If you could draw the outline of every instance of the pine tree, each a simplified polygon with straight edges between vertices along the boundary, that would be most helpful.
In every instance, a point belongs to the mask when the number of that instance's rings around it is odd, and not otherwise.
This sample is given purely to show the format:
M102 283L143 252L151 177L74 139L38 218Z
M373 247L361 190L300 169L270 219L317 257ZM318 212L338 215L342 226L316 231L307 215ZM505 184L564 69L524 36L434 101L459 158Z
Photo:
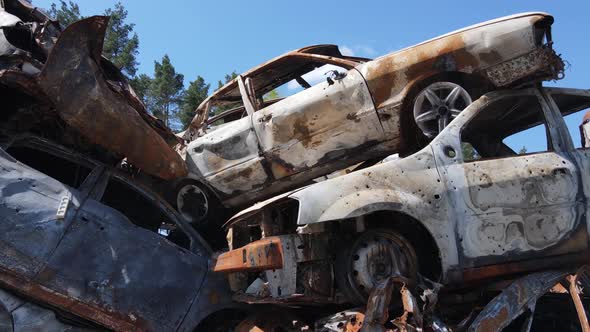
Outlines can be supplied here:
M201 76L197 76L195 80L191 82L189 86L184 93L184 96L179 114L178 115L179 119L182 124L183 129L186 129L192 120L194 116L196 108L207 98L210 86L210 84L206 84L205 80Z
M171 127L178 127L170 121L174 119L178 110L178 105L182 102L183 88L183 83L184 75L177 73L168 56L169 55L165 55L160 62L155 61L154 72L154 77L150 84L151 96L153 99L153 114L163 120L166 126Z

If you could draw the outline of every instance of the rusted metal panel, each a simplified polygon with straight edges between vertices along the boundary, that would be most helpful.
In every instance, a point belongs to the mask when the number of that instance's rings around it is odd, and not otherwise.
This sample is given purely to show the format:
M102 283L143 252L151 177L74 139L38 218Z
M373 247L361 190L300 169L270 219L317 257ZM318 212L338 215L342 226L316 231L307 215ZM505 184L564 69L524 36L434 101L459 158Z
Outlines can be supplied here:
M72 325L64 322L57 317L55 313L48 309L38 306L4 290L0 290L0 329L7 332L18 331L51 331L62 332L71 331L82 332L103 331L103 329L95 328L86 328Z
M323 318L315 322L315 331L328 332L359 332L362 328L365 315L361 308L354 308L348 310L339 312L325 318Z
M254 89L259 95L259 97L272 90L277 83L282 84L299 77L314 68L319 67L327 63L350 69L359 64L371 60L366 58L343 56L339 50L337 45L315 45L306 47L286 53L268 61L245 72L240 76L252 78L255 84ZM206 121L209 115L207 109L212 102L223 102L242 101L239 90L237 78L226 84L202 102L198 107L194 118L184 138L192 138L203 125Z
M277 179L315 167L319 164L326 163L339 158L345 158L348 151L356 147L383 140L383 130L374 108L371 97L363 78L356 70L350 70L345 77L332 83L324 82L298 93L298 98L286 98L254 114L253 118L254 128L258 136L263 153L271 165L278 165L273 169L273 177Z
M252 129L251 118L242 118L214 131L208 135L199 138L188 145L186 162L192 176L204 179L219 192L225 195L230 195L234 193L247 193L259 188L268 181L268 176L262 165L263 160L259 155L258 141L255 133Z
M109 18L96 16L74 23L64 30L52 50L39 77L39 84L54 104L61 117L69 124L94 143L104 146L114 153L126 157L131 163L149 173L165 179L173 179L187 174L185 163L175 151L143 119L124 97L113 90L106 80L108 76L101 64L101 53L103 41Z
M564 63L554 50L548 47L543 47L521 56L507 61L486 70L485 75L495 86L505 86L524 77L553 77L560 79L564 71Z
M281 241L281 237L269 237L250 243L243 247L223 253L218 256L213 269L214 272L258 271L270 269L279 269L283 267L283 258Z
M486 306L470 326L468 331L499 331L506 327L511 322L528 309L534 309L537 299L546 293L560 280L568 274L564 272L540 272L517 280L491 301Z
M366 79L374 99L377 109L401 103L409 86L417 81L439 73L454 72L476 73L485 75L485 71L497 65L531 52L542 46L536 34L534 24L543 20L550 22L554 21L552 17L543 13L525 13L502 18L483 23L441 36L397 52L392 53L360 66L359 69ZM503 83L511 83L523 77L514 76Z
M43 105L40 116L56 118L62 115L67 123L78 131L77 135L88 138L85 145L97 144L108 149L112 157L121 159L126 157L149 174L168 179L186 175L186 168L182 159L170 147L182 142L161 121L148 114L144 106L118 68L100 55L107 18L95 17L76 24L66 30L62 41L58 42L62 28L38 8L23 0L5 0L0 11L0 25L4 26L0 34L0 83L34 98L34 102ZM12 38L4 38L12 33ZM73 131L69 127L63 131Z
M583 305L580 295L583 292L578 284L578 280L577 276L571 275L566 277L566 279L569 283L569 292L572 299L574 303L578 316L579 322L583 332L590 332L590 328L587 317L586 310Z
M41 303L115 330L160 330L193 329L210 313L233 306L225 279L215 274L208 275L208 251L196 242L192 252L179 247L153 232L134 225L121 213L85 196L87 192L81 193L17 162L0 149L0 186L3 194L0 200L0 213L4 230L0 239L1 252L0 259L0 285ZM70 197L63 220L57 214L63 197ZM89 187L84 189L90 191L94 188Z

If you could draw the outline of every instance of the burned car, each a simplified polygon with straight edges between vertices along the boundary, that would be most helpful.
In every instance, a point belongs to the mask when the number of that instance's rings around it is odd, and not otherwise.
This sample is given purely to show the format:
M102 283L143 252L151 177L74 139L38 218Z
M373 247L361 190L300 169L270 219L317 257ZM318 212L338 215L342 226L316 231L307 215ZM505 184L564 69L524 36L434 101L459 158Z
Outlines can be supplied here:
M223 276L210 273L212 251L198 233L154 190L138 180L134 171L138 168L155 179L169 179L186 175L185 163L172 147L180 142L175 135L147 112L119 70L101 55L103 38L109 18L97 16L76 22L64 30L27 1L0 0L0 92L2 107L0 118L0 208L2 233L0 240L0 329L17 331L37 329L56 331L91 329L131 330L211 330L209 324L220 324L219 316L225 321L241 309L232 302L227 284Z
M33 136L21 136L2 143L0 151L0 185L2 192L0 203L1 224L0 287L0 326L18 328L39 324L46 329L56 323L65 331L67 326L151 331L196 330L209 331L207 318L224 311L240 309L232 302L224 276L210 273L211 250L203 239L157 194L132 180L121 171L47 140ZM12 312L13 303L26 304L21 311ZM37 305L49 308L40 310Z
M563 63L553 50L550 30L553 18L545 13L527 13L502 18L466 28L373 60L344 56L335 45L316 45L290 52L242 74L218 90L200 105L190 127L182 136L189 142L185 150L189 176L177 185L176 205L181 213L193 222L219 219L219 207L231 208L240 207L309 183L313 179L364 161L378 159L395 152L406 154L417 150L436 135L475 98L485 92L502 87L532 84L541 80L558 78L563 69ZM279 100L264 100L265 94L291 81L297 81L304 90ZM332 69L324 82L311 86L302 76L317 68ZM232 108L209 119L209 113L227 108Z
M58 140L65 127L81 139L108 151L115 161L124 159L151 176L167 180L185 176L187 171L185 163L172 147L181 142L161 121L149 114L119 69L107 59L101 56L104 38L109 18L100 16L91 17L72 24L64 30L40 10L24 0L4 0L0 4L0 91L4 104L0 131L15 134L32 130L37 127L45 131L42 136L51 134L50 128L56 128ZM89 144L79 144L78 148L83 148Z
M578 266L588 260L588 220L590 149L575 147L563 117L590 107L590 90L550 88L526 88L487 93L465 109L423 149L407 157L382 163L274 197L242 211L229 221L227 239L231 250L219 256L214 270L228 273L232 289L236 292L235 299L250 303L364 303L371 289L379 282L393 275L406 278L408 284L420 276L439 282L449 289L470 287L492 279L496 281L521 273L565 266ZM516 153L520 147L511 141L515 137L534 134L534 141L544 143L537 151Z

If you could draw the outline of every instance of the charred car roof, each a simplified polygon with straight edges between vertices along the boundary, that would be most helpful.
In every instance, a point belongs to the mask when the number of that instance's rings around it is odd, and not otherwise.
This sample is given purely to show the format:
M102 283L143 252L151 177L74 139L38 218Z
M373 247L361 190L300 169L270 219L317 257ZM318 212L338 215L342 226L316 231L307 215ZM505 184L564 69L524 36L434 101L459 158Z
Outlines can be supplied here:
M372 60L367 58L348 56L343 55L340 51L337 45L327 44L309 46L294 50L279 56L249 70L240 75L244 78L251 78L253 82L253 90L257 93L259 97L279 86L292 80L300 78L304 74L309 72L326 64L331 64L343 67L349 69L357 65ZM198 127L202 120L199 115L206 107L207 103L214 99L216 103L232 103L241 101L241 95L238 87L238 83L237 79L233 79L211 95L200 104L192 125Z

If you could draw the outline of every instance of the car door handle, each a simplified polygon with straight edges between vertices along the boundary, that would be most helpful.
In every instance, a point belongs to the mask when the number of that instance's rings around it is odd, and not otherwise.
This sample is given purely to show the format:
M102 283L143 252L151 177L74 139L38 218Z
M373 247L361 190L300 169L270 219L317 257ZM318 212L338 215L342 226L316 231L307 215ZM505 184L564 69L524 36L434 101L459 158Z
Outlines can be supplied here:
M556 168L552 170L552 173L554 176L559 175L566 175L570 173L569 169L568 168L560 167L561 168Z

